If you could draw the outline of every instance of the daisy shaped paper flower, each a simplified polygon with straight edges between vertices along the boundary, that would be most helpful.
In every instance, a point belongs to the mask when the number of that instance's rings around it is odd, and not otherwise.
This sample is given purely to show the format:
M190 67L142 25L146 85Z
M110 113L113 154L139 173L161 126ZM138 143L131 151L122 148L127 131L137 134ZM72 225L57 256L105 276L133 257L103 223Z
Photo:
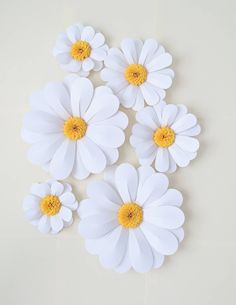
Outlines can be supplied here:
M84 26L79 24L75 24L67 28L66 33L61 33L58 37L53 53L57 60L64 69L70 72L78 72L82 76L87 76L91 70L98 71L103 67L103 61L107 54L108 47L105 43L105 39L102 33L96 33L92 26Z
M108 55L105 60L105 68L101 71L101 76L120 98L124 107L131 108L131 107L135 110L139 110L144 107L144 101L150 105L154 105L160 102L165 96L165 90L171 86L174 73L171 69L166 68L172 64L172 56L168 53L166 53L164 48L155 39L147 39L144 43L140 40L124 39L121 44L121 50L117 48L113 48L108 51Z
M89 185L87 191L89 198L84 200L80 203L79 212L81 219L79 226L79 231L86 240L86 248L92 254L98 255L101 263L104 267L113 269L119 272L127 272L131 267L138 272L146 272L153 268L159 268L163 263L165 255L170 255L176 252L180 241L182 241L184 234L182 227L184 220L184 215L180 208L182 201L182 196L180 192L174 189L168 189L168 178L163 174L157 173L150 167L141 167L137 170L129 164L122 164L115 169L109 176L107 181L94 182Z
M171 173L176 171L177 165L180 167L185 167L196 157L199 146L199 141L193 137L196 136L200 133L200 127L197 122L196 118L193 114L187 113L187 108L182 105L167 104L163 101L154 107L145 107L136 114L136 118L138 123L133 126L130 142L135 149L139 159L140 164L145 165L151 165L154 161L156 170L160 172L167 172Z
M119 100L112 92L110 88L103 86L98 87L94 90L91 81L85 78L80 78L73 75L66 79L65 83L50 83L42 90L34 94L31 98L31 104L32 110L25 116L24 127L22 133L24 139L33 144L29 151L28 156L32 163L40 165L47 170L56 179L62 180L71 175L78 179L83 179L89 176L90 173L99 173L103 171L107 165L115 163L119 157L118 148L124 143L125 137L123 130L127 127L128 119L126 115L119 111Z
M78 208L78 204L75 197L72 192L72 189L70 185L66 183L61 183L57 181L49 181L45 183L36 183L31 186L30 194L24 198L23 207L25 215L32 225L36 226L40 232L45 233L57 233L65 227L67 227L71 225L73 221L72 212Z

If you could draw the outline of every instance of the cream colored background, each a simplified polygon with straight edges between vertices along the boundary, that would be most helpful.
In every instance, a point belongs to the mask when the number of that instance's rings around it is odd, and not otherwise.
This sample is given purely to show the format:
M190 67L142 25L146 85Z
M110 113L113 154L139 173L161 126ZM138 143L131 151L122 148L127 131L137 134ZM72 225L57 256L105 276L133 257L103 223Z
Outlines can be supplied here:
M121 305L157 305L236 305L235 287L236 255L235 147L235 113L236 109L235 88L235 56L236 52L235 35L235 0L147 0L143 1L127 0L114 1L110 0L89 1L85 0L0 0L0 7L0 92L1 112L0 122L1 143L0 147L1 161L0 245L0 304L9 305ZM22 199L28 193L31 183L48 179L48 174L38 167L30 164L26 159L27 145L19 138L23 115L28 111L28 95L49 81L60 80L66 75L56 63L51 53L57 34L71 24L79 21L90 24L104 32L110 46L118 46L122 38L128 37L141 38L157 38L173 56L176 75L173 86L168 92L166 101L170 103L183 103L198 116L203 131L200 137L201 145L198 157L188 168L179 170L170 177L171 185L181 190L185 198L183 208L186 214L185 232L187 236L176 254L168 258L162 268L143 275L132 272L122 275L103 269L96 258L86 252L83 241L77 233L78 218L70 229L65 230L57 236L43 236L23 219ZM129 161L137 166L137 159L127 140L126 144L121 150L120 162ZM71 179L79 199L84 198L86 182L99 177L93 177L81 183ZM134 116L133 112L128 110L131 120L127 134L128 139ZM101 83L97 75L94 82Z

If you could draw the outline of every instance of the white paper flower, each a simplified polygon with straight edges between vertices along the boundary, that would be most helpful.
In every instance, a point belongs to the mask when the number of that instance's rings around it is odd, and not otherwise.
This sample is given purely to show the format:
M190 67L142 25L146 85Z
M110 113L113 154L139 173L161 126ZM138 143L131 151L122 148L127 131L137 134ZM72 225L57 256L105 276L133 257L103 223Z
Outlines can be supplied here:
M126 272L132 267L138 272L146 272L153 268L159 268L163 263L165 255L170 255L176 252L179 242L184 238L184 232L181 227L184 221L184 214L179 208L182 203L182 196L180 192L174 189L168 189L168 178L163 174L157 173L150 167L141 167L137 170L129 164L122 164L116 168L113 175L109 175L108 181L93 182L88 186L87 193L89 198L82 201L78 211L81 218L79 226L79 231L86 240L86 248L92 254L98 255L101 263L104 267L114 269L118 272Z
M125 137L123 130L127 127L128 119L126 115L119 111L119 100L112 92L110 88L103 86L98 87L94 90L93 86L90 80L72 75L63 83L50 83L42 90L34 94L31 98L31 105L32 109L25 117L22 135L25 140L33 144L28 155L32 163L40 165L47 170L56 179L62 180L71 175L78 179L84 179L91 173L99 173L103 171L107 165L110 165L116 162L119 156L118 148L124 143Z
M164 101L153 107L146 107L138 112L136 116L138 123L133 126L130 142L135 149L139 159L140 164L145 165L151 165L155 159L155 167L157 171L173 173L177 168L176 164L180 167L185 167L196 157L199 146L199 141L193 137L198 135L201 130L196 118L193 114L187 113L187 108L182 105L176 105L170 104L168 105Z
M144 107L144 99L148 105L154 105L160 102L165 96L165 90L171 86L174 73L171 69L166 68L172 64L172 56L168 53L166 53L164 48L155 39L147 39L144 43L140 40L124 39L121 44L121 50L117 48L113 48L108 51L108 55L105 60L105 67L100 74L103 80L108 82L107 85L111 87L118 96L119 96L124 107L131 108L131 107L135 110L139 110Z
M25 215L32 225L36 226L40 232L45 233L57 233L63 229L63 227L67 227L71 225L73 221L72 212L78 208L78 204L75 197L72 192L72 189L70 185L66 183L61 183L57 181L49 181L45 183L36 183L31 186L30 194L24 198L23 207Z
M66 32L59 35L54 49L53 53L57 60L64 69L70 72L78 72L82 76L87 76L91 70L98 71L102 68L104 60L107 54L108 47L105 43L105 39L102 33L97 32L90 26L84 26L80 24L76 24L67 28Z

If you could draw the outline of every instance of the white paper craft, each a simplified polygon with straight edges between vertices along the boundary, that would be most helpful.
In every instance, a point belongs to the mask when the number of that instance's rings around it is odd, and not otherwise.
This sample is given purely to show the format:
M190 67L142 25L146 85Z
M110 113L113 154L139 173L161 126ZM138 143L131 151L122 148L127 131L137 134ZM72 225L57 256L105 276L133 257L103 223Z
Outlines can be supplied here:
M30 194L26 196L23 203L23 207L26 217L32 225L36 226L41 233L57 233L65 227L70 226L73 222L72 211L74 211L78 208L78 204L75 197L72 192L72 189L70 185L66 183L61 183L57 181L49 181L45 183L36 183L31 186Z
M164 48L155 39L148 39L143 42L139 40L126 39L121 42L121 50L117 48L112 48L108 51L108 55L105 60L105 67L101 72L101 76L104 81L107 81L107 85L110 86L119 97L124 107L132 108L137 111L144 107L144 101L150 105L158 104L165 96L165 90L171 86L174 73L171 69L167 68L172 64L172 56L168 53L166 53Z
M103 62L107 54L108 47L105 43L105 38L102 33L97 32L90 26L84 26L80 24L76 24L67 28L66 32L59 35L53 52L54 55L64 70L71 72L78 72L80 76L88 76L91 70L95 71L99 71L103 66Z
M124 113L119 111L119 101L110 88L103 86L98 87L94 89L91 81L85 78L80 78L72 75L66 79L64 83L50 83L44 89L39 91L32 95L30 102L32 110L25 117L22 135L26 142L32 143L32 147L29 151L28 156L32 163L40 165L49 172L56 179L62 180L71 175L78 179L83 179L89 176L90 173L99 173L103 171L107 165L110 165L116 162L119 156L118 148L124 143L125 137L123 130L128 126L128 118Z
M127 272L131 267L138 272L146 272L153 268L159 268L163 263L165 255L170 255L176 252L180 243L183 239L184 233L182 226L184 222L184 215L180 208L182 201L182 196L180 192L174 189L168 189L168 178L163 174L155 173L154 169L148 166L136 169L129 164L121 164L110 173L106 181L93 182L88 185L87 193L89 198L81 201L78 211L81 220L79 226L79 232L86 240L86 248L91 254L98 255L101 263L104 267L113 269L118 272Z
M197 136L201 130L194 115L187 112L187 108L183 105L179 105L167 104L163 101L154 107L146 107L140 110L136 115L136 120L139 122L133 126L130 142L135 149L139 159L140 164L145 165L150 165L154 162L156 170L160 172L167 172L171 173L176 171L177 165L180 167L185 167L196 157L199 146L199 141L193 137Z

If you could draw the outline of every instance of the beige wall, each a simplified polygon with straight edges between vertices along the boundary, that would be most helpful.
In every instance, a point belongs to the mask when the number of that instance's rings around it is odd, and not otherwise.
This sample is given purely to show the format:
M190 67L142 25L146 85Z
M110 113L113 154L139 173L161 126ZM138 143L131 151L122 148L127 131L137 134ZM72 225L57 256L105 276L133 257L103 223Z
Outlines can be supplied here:
M110 0L89 1L85 0L0 0L0 103L1 107L0 116L1 193L0 212L0 303L6 305L116 305L120 304L135 305L147 304L152 305L236 305L235 283L236 263L236 237L235 154L236 150L235 123L236 102L235 85L235 58L236 54L235 31L236 26L235 17L236 4L234 0L147 0L143 1L125 0L114 1ZM173 55L176 75L173 86L168 92L166 102L185 103L191 112L197 115L203 128L200 138L201 146L198 157L188 168L180 170L170 177L171 185L182 190L185 199L183 208L186 214L185 232L186 237L177 254L167 259L162 268L143 275L132 272L122 275L102 269L97 259L86 252L83 241L77 233L77 220L74 225L57 236L43 236L24 220L22 209L22 200L29 190L31 183L48 179L48 175L39 167L31 165L26 159L27 145L23 143L20 137L22 118L28 109L28 95L49 81L62 80L65 74L58 66L51 54L57 34L71 24L80 21L89 24L102 30L108 38L110 45L118 46L122 38L129 37L144 38L153 37L159 39ZM137 158L128 143L121 150L120 162L127 161L137 164ZM94 177L80 183L72 179L68 180L74 185L79 198L84 198L86 182L99 178ZM132 111L127 111L131 119L130 126L134 117ZM94 80L99 83L98 77Z

